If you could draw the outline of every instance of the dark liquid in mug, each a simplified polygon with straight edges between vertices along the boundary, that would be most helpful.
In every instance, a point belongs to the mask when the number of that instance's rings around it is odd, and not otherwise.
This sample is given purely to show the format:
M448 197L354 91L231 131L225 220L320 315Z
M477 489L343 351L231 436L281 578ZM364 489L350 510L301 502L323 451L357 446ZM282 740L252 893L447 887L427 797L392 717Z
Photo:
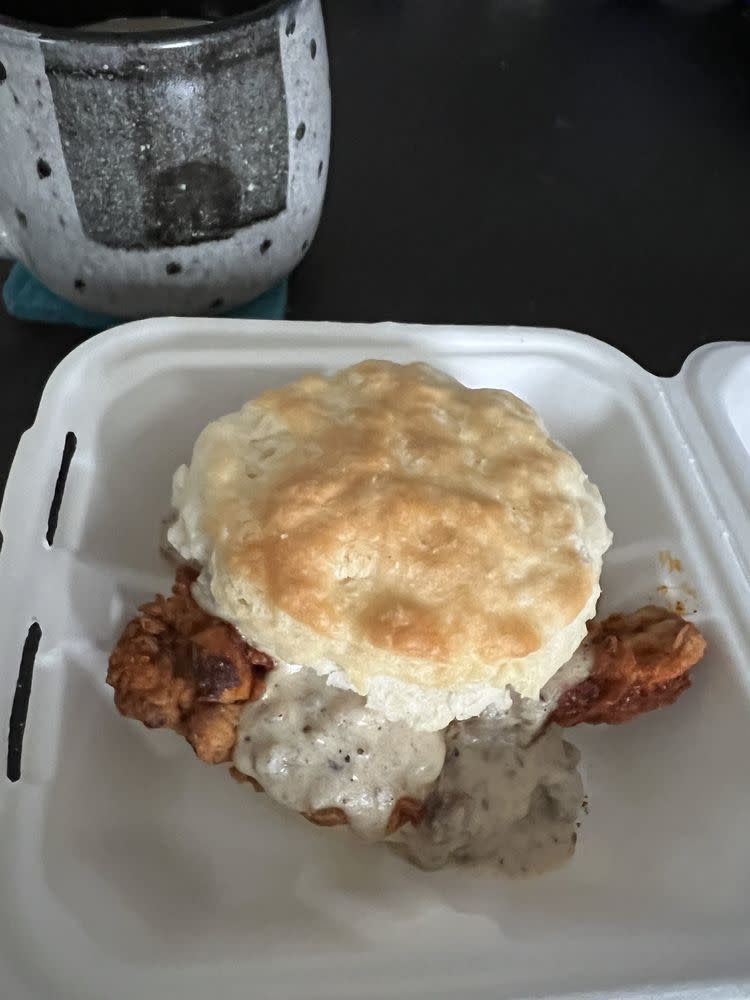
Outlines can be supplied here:
M273 8L274 3L267 0L184 0L180 2L165 4L147 0L125 0L105 2L101 0L86 0L73 4L61 3L57 0L31 4L17 0L8 0L3 4L0 20L5 17L58 29L77 29L84 25L122 18L173 18L183 21L188 20L211 21L257 10L264 7ZM107 31L106 26L97 29Z

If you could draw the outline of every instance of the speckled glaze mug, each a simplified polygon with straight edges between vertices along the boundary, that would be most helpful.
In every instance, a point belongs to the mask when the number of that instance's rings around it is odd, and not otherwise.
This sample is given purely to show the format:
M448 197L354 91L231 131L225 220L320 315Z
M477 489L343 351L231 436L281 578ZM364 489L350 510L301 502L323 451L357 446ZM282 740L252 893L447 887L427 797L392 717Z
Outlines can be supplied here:
M19 259L52 291L88 309L124 316L221 312L255 297L293 270L306 251L318 225L326 183L330 135L330 99L327 55L320 0L282 0L225 7L207 0L164 7L142 2L109 5L90 1L87 11L75 4L75 26L63 23L65 5L53 2L30 10L50 28L0 15L0 255ZM80 25L112 18L137 18L152 13L181 19L181 24L131 21L81 29ZM29 6L10 2L11 14L29 14Z

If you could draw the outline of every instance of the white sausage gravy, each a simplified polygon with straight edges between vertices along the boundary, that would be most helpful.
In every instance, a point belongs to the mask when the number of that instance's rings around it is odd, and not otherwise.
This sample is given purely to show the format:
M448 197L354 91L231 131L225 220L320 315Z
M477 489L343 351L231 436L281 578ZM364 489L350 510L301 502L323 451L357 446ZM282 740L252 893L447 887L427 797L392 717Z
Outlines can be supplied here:
M441 772L445 755L444 733L417 732L406 724L390 722L367 707L365 699L358 694L327 685L327 678L308 668L280 664L267 675L267 689L258 701L248 703L241 714L234 754L234 767L256 779L273 799L296 811L309 813L332 807L343 809L354 832L367 839L383 840L391 811L400 797L407 797L422 802Z
M361 695L328 685L327 678L308 668L281 663L268 674L266 690L260 699L245 706L240 717L234 754L234 767L257 780L273 799L295 811L309 813L333 807L343 810L353 831L368 840L388 840L397 851L422 868L435 869L450 864L488 864L512 876L539 873L559 866L572 855L576 839L576 824L584 793L578 769L579 751L562 739L557 726L543 726L562 689L586 676L592 663L585 647L549 682L539 703L513 697L511 710L500 713L489 709L479 717L454 723L438 733L416 731L404 723L391 722L369 708ZM388 838L386 828L395 803L404 796L425 803L424 819L417 827L407 824Z
M583 797L583 785L577 770L579 755L577 749L562 739L558 727L550 727L527 746L517 738L522 731L485 713L478 718L451 724L446 733L447 752L443 770L426 803L426 814L420 826L405 826L397 833L401 851L418 866L434 870L450 863L494 865L511 876L539 873L558 867L572 855L576 839L576 824Z

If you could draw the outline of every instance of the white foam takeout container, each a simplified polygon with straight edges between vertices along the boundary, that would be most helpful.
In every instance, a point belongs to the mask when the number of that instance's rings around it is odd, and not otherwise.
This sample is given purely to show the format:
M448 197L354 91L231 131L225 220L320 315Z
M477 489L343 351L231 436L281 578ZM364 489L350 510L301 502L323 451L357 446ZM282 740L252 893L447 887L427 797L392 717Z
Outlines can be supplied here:
M36 422L19 445L2 508L0 570L0 718L4 729L11 714L22 649L33 621L41 627L18 780L0 785L0 993L9 1000L234 997L346 1000L416 998L750 996L750 402L750 346L719 344L696 351L676 379L658 380L615 350L583 336L559 331L160 319L123 326L90 340L62 363L47 385ZM616 541L606 560L600 610L630 609L651 600L681 602L706 634L710 648L691 688L674 707L620 727L579 727L571 738L582 749L590 815L584 816L574 861L557 873L521 882L463 872L420 873L382 848L369 848L344 831L319 830L194 759L188 744L170 732L149 730L116 714L105 678L107 653L137 604L169 586L170 571L158 555L162 517L168 512L171 476L203 425L261 391L315 369L331 369L371 357L430 361L471 386L507 387L534 405L603 491ZM67 432L77 438L51 546L45 537Z

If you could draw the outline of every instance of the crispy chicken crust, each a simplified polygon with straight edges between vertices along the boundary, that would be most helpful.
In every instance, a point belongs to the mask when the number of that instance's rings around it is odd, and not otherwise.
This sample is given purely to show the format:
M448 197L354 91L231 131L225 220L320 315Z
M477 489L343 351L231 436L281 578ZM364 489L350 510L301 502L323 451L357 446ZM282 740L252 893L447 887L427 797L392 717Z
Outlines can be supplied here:
M247 644L231 626L204 612L192 598L190 587L197 574L188 567L179 567L171 598L158 597L141 607L139 615L127 625L110 658L107 681L115 690L115 703L121 714L141 721L150 728L168 727L183 735L193 747L198 757L208 763L222 763L231 759L241 707L245 702L259 698L263 692L263 676L273 665L271 658Z
M127 625L110 657L107 681L114 689L115 704L121 713L152 728L168 727L185 737L201 760L214 765L231 761L242 705L263 695L265 674L274 666L270 657L246 643L232 626L204 612L193 599L190 588L196 577L194 569L179 567L171 598L158 597L141 607L140 614ZM620 723L646 712L672 703L690 684L689 670L704 654L705 642L698 629L671 611L650 605L628 615L615 614L604 620L590 622L587 643L594 652L594 667L589 677L563 694L549 719L564 727L587 723ZM408 797L397 800L385 831L390 834L406 823L420 823L424 805ZM336 806L303 815L314 824L325 826L346 825L346 813ZM230 774L262 792L259 782L231 767Z
M647 606L630 614L615 614L602 621L589 622L587 643L594 652L594 667L589 677L563 694L550 719L563 727L575 726L583 722L617 724L627 721L642 713L669 705L691 684L689 671L703 656L706 643L698 629L675 613L656 606Z

